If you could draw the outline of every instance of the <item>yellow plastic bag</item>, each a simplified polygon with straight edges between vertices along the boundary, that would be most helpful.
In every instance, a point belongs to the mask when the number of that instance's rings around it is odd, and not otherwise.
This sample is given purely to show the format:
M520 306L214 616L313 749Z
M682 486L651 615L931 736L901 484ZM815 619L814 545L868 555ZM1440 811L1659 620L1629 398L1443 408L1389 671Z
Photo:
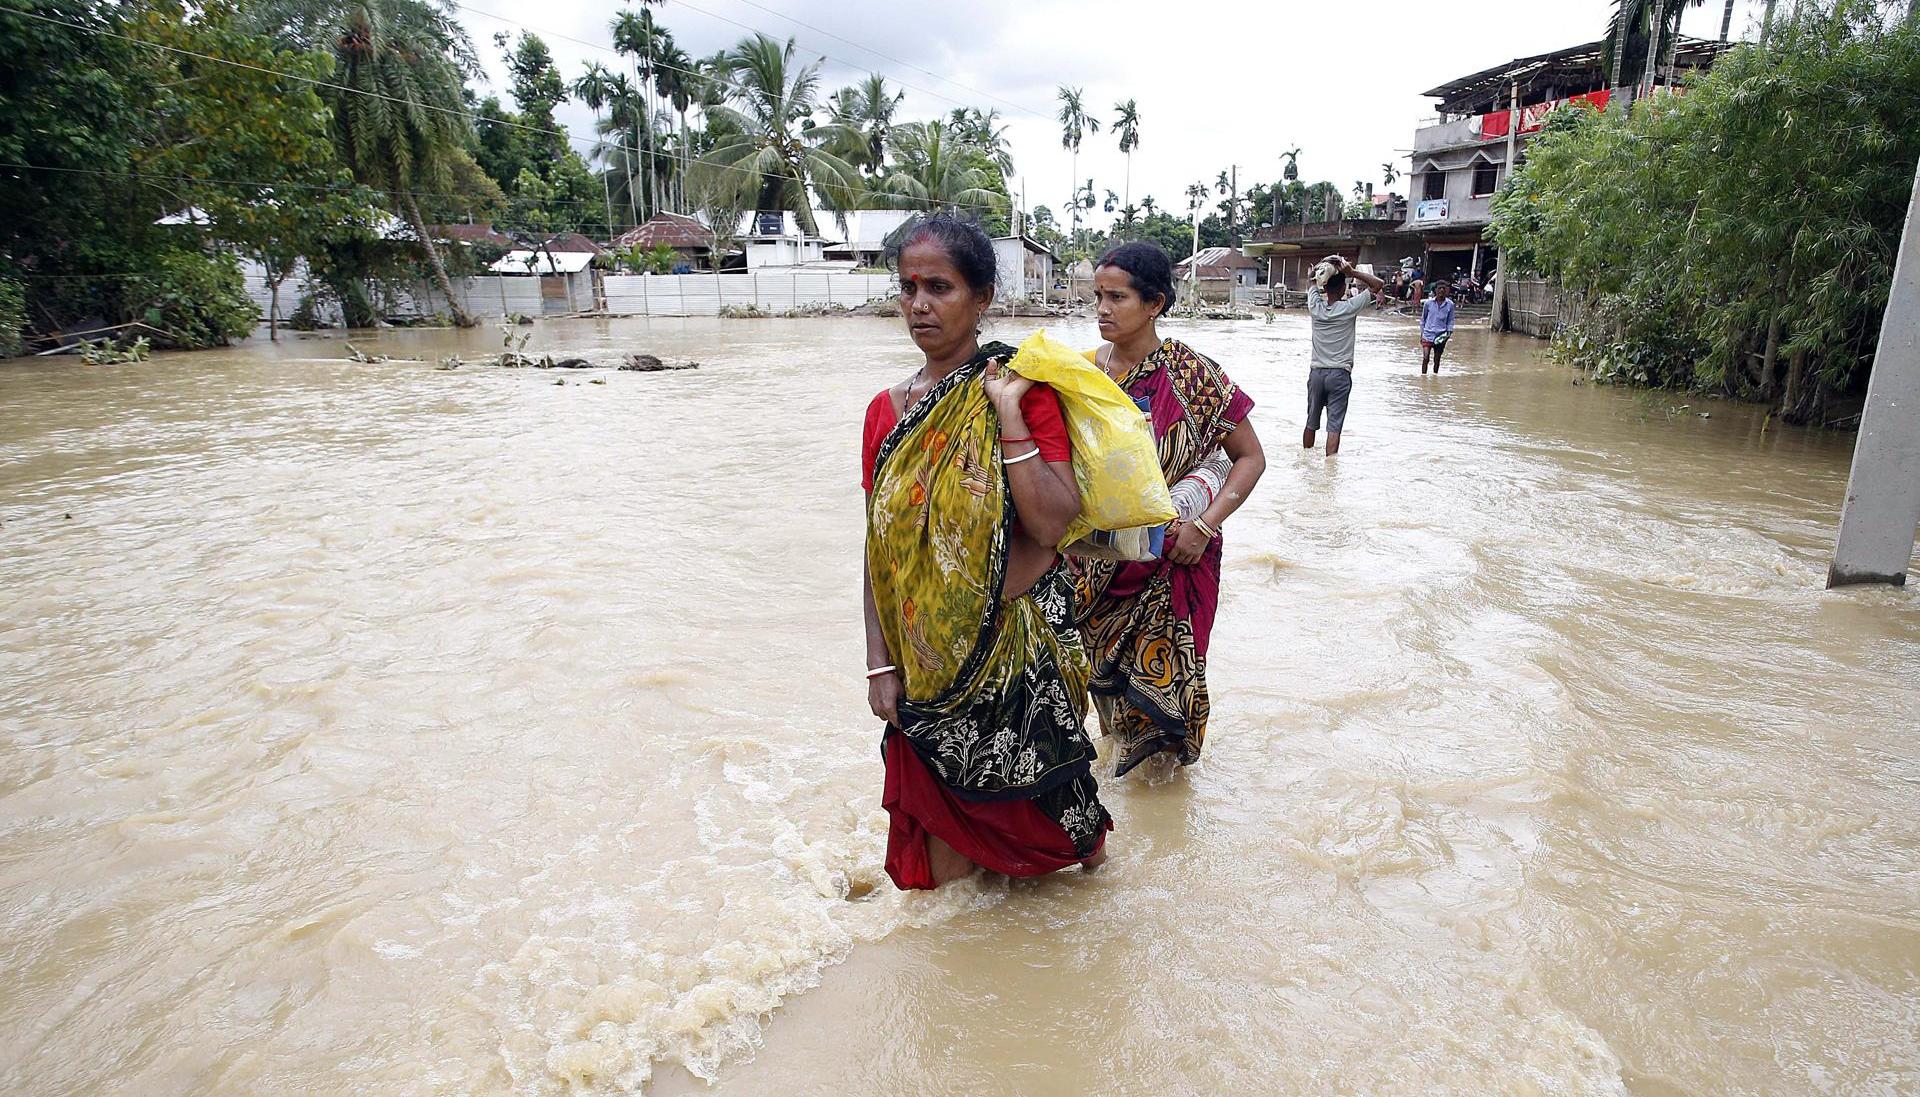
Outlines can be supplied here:
M1022 376L1051 386L1060 399L1072 446L1072 466L1082 499L1082 513L1069 527L1059 547L1073 553L1090 534L1111 534L1164 525L1177 516L1160 465L1149 418L1105 372L1072 348L1051 339L1041 329L1023 341L1008 367ZM1084 555L1113 556L1113 544L1145 544L1144 536L1095 536ZM1122 558L1143 558L1125 550Z

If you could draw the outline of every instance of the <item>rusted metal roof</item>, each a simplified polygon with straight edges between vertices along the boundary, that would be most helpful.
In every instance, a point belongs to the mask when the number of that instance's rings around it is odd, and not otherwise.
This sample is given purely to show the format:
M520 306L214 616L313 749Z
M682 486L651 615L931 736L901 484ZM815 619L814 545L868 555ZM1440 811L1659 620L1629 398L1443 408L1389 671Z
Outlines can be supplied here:
M1423 95L1441 100L1440 110L1456 114L1482 100L1495 99L1504 107L1511 85L1519 83L1523 99L1530 88L1554 85L1571 94L1573 90L1598 90L1606 87L1610 76L1605 67L1605 39L1550 52L1512 60L1435 87ZM1730 48L1728 43L1681 36L1674 58L1677 71L1710 67L1719 54Z
M696 218L663 210L646 223L620 235L614 242L621 247L637 247L648 249L663 245L678 249L705 249L714 246L714 234Z

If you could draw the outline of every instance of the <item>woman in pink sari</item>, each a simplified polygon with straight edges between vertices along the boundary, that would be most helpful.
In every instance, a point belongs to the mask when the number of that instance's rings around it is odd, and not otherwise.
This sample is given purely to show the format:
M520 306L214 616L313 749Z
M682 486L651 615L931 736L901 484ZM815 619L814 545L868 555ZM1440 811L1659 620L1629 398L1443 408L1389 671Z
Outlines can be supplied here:
M1211 708L1204 669L1219 594L1222 524L1238 509L1266 469L1263 450L1248 417L1254 402L1210 359L1175 340L1161 340L1154 321L1174 304L1171 264L1163 251L1149 242L1132 242L1106 252L1096 269L1095 286L1103 344L1093 358L1151 417L1162 466L1180 516L1168 527L1162 559L1141 562L1083 561L1080 573L1081 630L1094 669L1090 689L1104 734L1114 737L1116 777L1152 758L1164 767L1191 765L1200 755Z

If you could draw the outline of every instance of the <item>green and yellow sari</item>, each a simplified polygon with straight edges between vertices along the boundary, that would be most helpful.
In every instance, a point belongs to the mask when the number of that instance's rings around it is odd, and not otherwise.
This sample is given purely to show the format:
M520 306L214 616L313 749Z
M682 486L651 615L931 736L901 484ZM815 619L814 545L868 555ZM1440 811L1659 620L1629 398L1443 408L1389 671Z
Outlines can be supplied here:
M886 732L887 806L895 821L887 866L901 887L932 886L922 872L926 835L931 833L983 867L1019 876L1050 871L1093 855L1111 824L1090 771L1095 751L1083 728L1090 666L1075 627L1072 578L1060 562L1017 599L1002 601L1016 514L998 443L999 423L980 382L989 358L1011 359L1013 348L990 343L907 412L879 446L868 504L867 564L880 623L905 687L898 725Z

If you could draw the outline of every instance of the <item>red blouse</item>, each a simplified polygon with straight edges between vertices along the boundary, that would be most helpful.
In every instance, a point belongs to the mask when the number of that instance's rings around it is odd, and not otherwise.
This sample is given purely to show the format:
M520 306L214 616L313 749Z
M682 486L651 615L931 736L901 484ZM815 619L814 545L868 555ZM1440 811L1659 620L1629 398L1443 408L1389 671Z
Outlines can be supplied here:
M1046 384L1035 384L1021 399L1022 416L1043 460L1050 463L1070 461L1071 444L1057 395ZM871 493L875 462L880 445L899 421L890 390L880 391L870 403L865 416L862 452L862 487Z

